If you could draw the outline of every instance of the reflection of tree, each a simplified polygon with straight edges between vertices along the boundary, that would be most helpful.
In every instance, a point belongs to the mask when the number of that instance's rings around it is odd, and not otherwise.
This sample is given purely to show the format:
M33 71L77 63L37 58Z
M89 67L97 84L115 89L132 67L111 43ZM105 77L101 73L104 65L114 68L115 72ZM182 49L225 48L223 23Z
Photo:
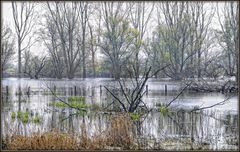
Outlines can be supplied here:
M22 94L21 85L21 81L20 79L18 86L18 112L21 112L21 98ZM22 122L18 121L18 127L16 128L18 128L17 132L20 133L20 129L21 125L20 127L21 123Z
M55 105L55 100L56 100L54 96L51 97L53 98L51 98L53 102L54 103L52 107L52 111L51 124L51 130L54 130L56 126L56 118Z
M73 117L70 117L69 120L69 124L68 129L69 133L73 133L74 132L73 123ZM72 109L70 108L68 108L69 114L70 115L74 114L72 113Z

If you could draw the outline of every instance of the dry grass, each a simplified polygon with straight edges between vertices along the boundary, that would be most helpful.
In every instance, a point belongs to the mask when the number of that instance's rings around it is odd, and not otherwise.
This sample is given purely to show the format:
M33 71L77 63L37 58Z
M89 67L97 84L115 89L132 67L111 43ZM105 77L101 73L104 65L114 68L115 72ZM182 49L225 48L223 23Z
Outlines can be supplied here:
M6 146L7 144L6 149L13 150L57 150L71 150L78 149L78 146L76 138L74 136L67 134L65 134L58 132L53 131L55 132L50 132L42 134L35 134L29 137L20 136L16 135L11 137L11 139L7 141Z
M121 115L112 118L110 127L107 133L107 144L110 146L122 147L128 149L133 145L134 138L133 137L133 131L132 133L133 127L133 123L130 117L126 115Z
M97 135L92 139L91 138L87 136L85 124L81 126L82 130L81 136L80 147L83 149L97 150L113 148L124 149L130 149L134 147L134 140L132 130L133 125L132 121L130 117L126 115L119 115L111 118L110 125L111 126L104 131L105 132L100 133Z
M94 150L98 150L109 149L111 150L115 148L122 149L134 149L134 140L132 130L133 125L132 121L130 117L126 115L113 116L110 122L110 127L103 132L98 134L92 138L87 135L87 129L84 123L81 126L81 134L78 138L75 136L54 131L42 134L35 134L29 137L15 135L10 138L5 140L6 149L13 150L70 150L81 149Z

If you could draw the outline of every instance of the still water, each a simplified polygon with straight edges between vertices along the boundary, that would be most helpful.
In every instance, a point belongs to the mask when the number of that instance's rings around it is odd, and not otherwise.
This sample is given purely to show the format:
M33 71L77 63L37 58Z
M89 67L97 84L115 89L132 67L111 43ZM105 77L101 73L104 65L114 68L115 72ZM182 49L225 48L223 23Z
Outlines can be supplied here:
M99 78L95 79L89 79L60 80L50 79L34 80L26 79L8 78L2 80L2 90L3 94L2 101L2 123L3 127L2 132L3 136L14 134L30 135L35 132L44 132L56 129L65 132L73 132L77 134L81 132L81 124L85 124L88 129L87 131L88 135L94 137L94 135L102 131L108 127L109 123L109 115L103 113L91 112L86 114L73 116L66 119L69 115L74 114L74 110L69 108L56 108L48 105L56 100L56 97L52 96L48 88L55 86L57 91L62 93L57 96L61 98L66 98L76 93L76 96L84 96L87 104L96 104L104 107L112 102L112 98L106 91L103 86L110 88L117 87L117 83L110 79ZM167 104L178 94L183 86L180 82L170 81L162 81L153 79L148 81L148 94L142 97L149 109L153 108L154 110L146 115L146 117L141 124L136 124L136 133L138 137L148 140L154 139L159 141L170 140L178 141L184 139L189 139L193 137L195 143L203 143L211 149L237 149L238 139L238 96L231 94L226 95L219 93L195 93L186 91L175 101L171 105L171 116L162 115L157 109L159 109L158 104ZM27 111L33 116L40 116L42 119L41 123L23 123L17 119L12 119L12 112ZM205 107L213 105L226 99L229 96L233 96L223 104L201 111L192 113L188 112L195 107ZM19 85L24 95L19 96ZM168 149L180 149L177 144L173 147ZM30 88L30 96L25 94ZM8 86L8 95L6 95L6 86ZM164 90L167 84L167 94ZM76 91L73 89L76 85Z

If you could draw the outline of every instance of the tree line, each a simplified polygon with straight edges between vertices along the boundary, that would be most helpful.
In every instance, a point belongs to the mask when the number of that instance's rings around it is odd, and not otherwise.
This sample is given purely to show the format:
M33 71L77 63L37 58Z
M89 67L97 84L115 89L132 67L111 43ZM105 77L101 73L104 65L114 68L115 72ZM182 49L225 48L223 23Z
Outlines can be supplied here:
M88 77L112 77L116 79L123 77L130 77L129 71L134 70L136 77L140 77L143 73L146 67L151 66L153 70L168 65L161 73L156 73L155 77L168 77L177 80L181 80L187 78L200 78L204 77L215 78L222 76L237 76L239 69L238 65L239 43L239 4L236 2L225 2L223 8L214 3L210 7L209 3L201 2L154 2L150 3L146 2L80 2L44 2L40 3L32 2L11 2L14 29L11 29L5 22L2 27L1 61L3 74L8 73L11 68L11 63L13 56L17 54L18 65L16 73L18 77L28 77L37 79L40 77L67 78L71 79L77 77L85 78ZM44 54L33 54L32 46L42 44L44 49ZM212 26L216 20L220 27L219 29L213 28Z

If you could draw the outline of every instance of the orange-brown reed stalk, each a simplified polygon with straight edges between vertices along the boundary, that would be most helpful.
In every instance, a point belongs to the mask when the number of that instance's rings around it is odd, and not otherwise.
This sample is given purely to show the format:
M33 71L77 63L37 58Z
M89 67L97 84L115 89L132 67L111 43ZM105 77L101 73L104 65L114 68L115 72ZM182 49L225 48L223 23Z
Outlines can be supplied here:
M19 149L26 150L54 150L52 149L59 150L72 150L77 149L100 150L107 149L110 147L119 147L122 149L132 149L134 146L134 140L132 130L133 124L131 118L127 115L118 115L112 117L110 123L110 127L106 129L103 133L98 133L94 138L90 138L87 133L87 129L84 123L81 126L81 134L80 139L75 136L69 134L57 132L55 131L42 134L34 134L30 137L18 136L16 135L12 136L10 140L6 140L6 149L21 150Z
M6 149L15 150L71 150L78 149L78 145L77 142L76 137L73 136L69 134L59 133L61 132L52 131L54 132L49 132L41 134L36 133L29 137L15 135L11 137L10 141L7 141L7 145Z

